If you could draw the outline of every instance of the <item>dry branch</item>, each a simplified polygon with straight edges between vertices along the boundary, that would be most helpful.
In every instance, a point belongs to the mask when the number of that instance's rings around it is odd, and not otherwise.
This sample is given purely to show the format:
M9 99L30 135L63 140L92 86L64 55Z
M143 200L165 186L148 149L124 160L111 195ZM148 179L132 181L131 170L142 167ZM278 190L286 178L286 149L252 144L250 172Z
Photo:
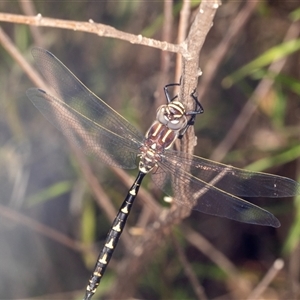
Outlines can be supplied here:
M217 0L213 1L203 1L199 7L186 40L179 45L172 44L162 41L147 38L140 35L135 35L121 31L107 25L94 23L91 19L89 22L77 22L43 17L40 13L34 17L0 13L0 21L7 22L31 25L31 26L59 28L86 32L98 35L98 36L114 38L132 43L155 48L165 51L180 53L183 60L181 89L179 93L179 99L185 103L188 109L192 108L194 104L190 96L191 92L196 88L199 75L200 75L199 62L199 56L206 37L213 23L213 19L220 2ZM136 283L142 269L146 264L151 262L151 258L159 243L165 235L169 233L173 225L178 223L190 214L191 207L177 207L173 206L170 210L161 212L157 220L145 233L145 235L137 239L132 252L128 254L121 265L115 287L112 288L110 296L114 299L127 298L134 294ZM181 143L181 150L192 154L195 144L195 140L193 128L190 128ZM185 11L182 13L183 19L186 15L186 6L184 6Z

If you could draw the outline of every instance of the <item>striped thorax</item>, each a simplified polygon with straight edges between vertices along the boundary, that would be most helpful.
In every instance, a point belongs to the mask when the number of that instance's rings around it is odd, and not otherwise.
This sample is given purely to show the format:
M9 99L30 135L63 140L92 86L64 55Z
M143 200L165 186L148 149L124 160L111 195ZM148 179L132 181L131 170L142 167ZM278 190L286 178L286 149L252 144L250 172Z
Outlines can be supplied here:
M169 149L177 138L182 130L187 126L187 121L186 112L184 107L182 103L178 101L173 101L168 104L160 106L157 111L156 119L151 126L146 134L144 142L140 149L141 152L140 157L139 170L144 173L149 173L153 168L157 166L157 162L160 158L160 154L166 149Z

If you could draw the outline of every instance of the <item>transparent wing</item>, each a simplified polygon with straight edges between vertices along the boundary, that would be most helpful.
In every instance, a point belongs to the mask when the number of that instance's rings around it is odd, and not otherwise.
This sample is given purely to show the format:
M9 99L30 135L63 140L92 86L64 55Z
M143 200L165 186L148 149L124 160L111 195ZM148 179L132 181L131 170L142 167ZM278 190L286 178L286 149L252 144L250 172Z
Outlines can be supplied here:
M26 94L32 102L49 121L60 130L76 145L88 154L95 155L100 158L106 163L112 165L125 168L136 168L136 156L143 140L144 136L119 114L93 93L61 62L52 54L48 51L40 48L35 48L31 51L35 61L50 87L54 89L54 96L40 89L29 89Z
M170 157L176 155L177 160L185 166L190 166L190 173L201 180L208 183L222 173L223 174L214 185L216 187L226 192L237 196L252 197L270 197L274 198L283 197L289 197L300 194L300 184L297 182L289 178L260 172L254 172L243 169L236 168L232 166L227 165L185 153L176 151L168 151L167 156Z
M157 172L152 176L156 183L164 190L168 192L169 187L172 186L176 201L181 204L188 204L183 201L188 201L190 205L194 206L194 209L204 213L224 217L242 222L277 227L280 225L279 221L269 212L249 202L239 198L239 196L258 197L258 196L271 197L286 197L295 195L300 193L300 184L288 178L274 175L244 170L236 168L184 153L170 150L163 155ZM183 193L184 197L180 198L175 196Z

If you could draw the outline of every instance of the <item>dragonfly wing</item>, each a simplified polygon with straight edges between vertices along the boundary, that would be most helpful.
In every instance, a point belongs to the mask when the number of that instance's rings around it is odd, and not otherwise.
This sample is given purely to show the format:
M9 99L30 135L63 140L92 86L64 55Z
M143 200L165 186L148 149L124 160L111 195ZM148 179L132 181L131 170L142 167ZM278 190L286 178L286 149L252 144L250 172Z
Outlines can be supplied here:
M88 155L98 157L105 163L109 165L126 168L134 168L136 167L135 163L138 150L138 145L135 143L130 144L121 137L119 135L113 134L105 128L101 128L98 124L83 116L60 100L42 90L33 88L27 91L27 95L33 103L50 122L63 132L67 139Z
M244 197L269 197L274 198L295 196L300 194L300 184L297 182L289 178L260 172L254 172L237 168L200 157L177 151L172 151L168 151L168 156L176 156L179 161L185 166L190 168L190 173L195 177L207 183L219 176L221 177L215 182L214 186L233 195Z
M94 94L62 63L52 54L46 50L39 48L35 48L31 51L41 72L49 85L55 91L53 96L39 89L29 89L26 94L33 103L49 121L59 129L76 145L82 148L86 153L98 156L106 163L115 166L127 168L136 168L136 155L144 137L139 131L132 126L129 122Z
M277 227L281 226L278 219L271 213L253 204L227 192L217 187L218 181L222 179L219 172L214 178L210 177L208 181L196 177L191 174L188 167L187 160L181 159L180 153L173 151L166 151L159 163L159 170L153 174L153 179L164 191L169 192L169 187L172 186L176 202L182 205L190 205L195 210L208 214L223 217L241 222ZM190 164L193 162L188 160Z

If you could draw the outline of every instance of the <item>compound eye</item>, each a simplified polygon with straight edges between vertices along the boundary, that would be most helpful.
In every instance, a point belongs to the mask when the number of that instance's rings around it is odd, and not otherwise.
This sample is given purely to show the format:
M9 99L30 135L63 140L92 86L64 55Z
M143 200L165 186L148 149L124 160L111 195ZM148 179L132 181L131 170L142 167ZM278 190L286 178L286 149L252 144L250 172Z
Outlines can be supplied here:
M180 130L184 128L186 126L187 122L186 116L181 111L170 105L163 105L158 108L157 113L156 119L162 124L168 127L169 129L174 130Z
M165 105L163 105L159 107L157 111L157 115L156 118L161 124L166 125L169 121L168 115L166 109L167 106Z

